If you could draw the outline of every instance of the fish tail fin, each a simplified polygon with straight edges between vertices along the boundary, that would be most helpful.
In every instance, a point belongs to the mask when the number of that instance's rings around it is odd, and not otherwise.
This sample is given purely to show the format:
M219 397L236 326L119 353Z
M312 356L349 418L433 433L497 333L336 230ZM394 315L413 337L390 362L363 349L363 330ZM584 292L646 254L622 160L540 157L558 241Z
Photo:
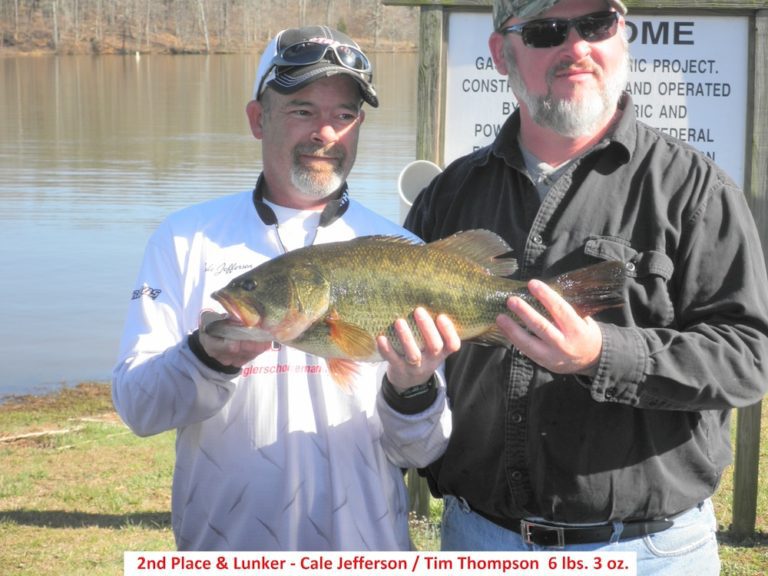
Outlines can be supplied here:
M619 261L607 261L565 273L548 282L550 286L561 294L574 308L582 316L590 316L605 309L622 306L625 302L624 293L624 287L626 279L624 264Z

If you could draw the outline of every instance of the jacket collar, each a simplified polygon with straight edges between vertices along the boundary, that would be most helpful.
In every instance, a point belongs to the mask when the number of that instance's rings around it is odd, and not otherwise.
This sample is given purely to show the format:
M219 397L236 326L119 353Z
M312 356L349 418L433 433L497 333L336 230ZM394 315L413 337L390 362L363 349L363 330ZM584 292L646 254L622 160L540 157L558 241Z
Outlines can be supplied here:
M344 183L334 198L327 203L322 212L319 223L319 227L325 227L331 224L345 213L349 206L348 183ZM266 185L263 172L259 177L252 196L255 209L263 223L267 225L274 225L278 223L277 218L273 210L264 200L264 193Z
M596 145L593 150L602 149L612 147L616 149L616 153L621 155L623 162L628 162L635 148L636 138L636 117L631 95L625 92L620 98L618 107L622 112L621 116L612 129L601 142ZM497 137L490 147L490 153L501 159L510 166L522 171L526 170L524 160L518 141L518 137L520 130L520 112L518 108L504 123Z

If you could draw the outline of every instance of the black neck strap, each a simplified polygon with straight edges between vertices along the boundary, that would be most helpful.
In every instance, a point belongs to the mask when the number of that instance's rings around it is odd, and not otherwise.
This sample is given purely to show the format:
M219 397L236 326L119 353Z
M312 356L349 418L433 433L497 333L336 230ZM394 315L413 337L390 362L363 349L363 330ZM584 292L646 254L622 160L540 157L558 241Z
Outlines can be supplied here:
M336 197L332 199L327 203L322 212L319 223L320 228L331 224L345 213L349 206L348 184L345 181L340 190L336 193ZM268 206L264 200L264 190L266 185L263 174L261 174L253 191L253 203L258 214L263 223L267 225L274 225L278 224L277 217L272 209Z

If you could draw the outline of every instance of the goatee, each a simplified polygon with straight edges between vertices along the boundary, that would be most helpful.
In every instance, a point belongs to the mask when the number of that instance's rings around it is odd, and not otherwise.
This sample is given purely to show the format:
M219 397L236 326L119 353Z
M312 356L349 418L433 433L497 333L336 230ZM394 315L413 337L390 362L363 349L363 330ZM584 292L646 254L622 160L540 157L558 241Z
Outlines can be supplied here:
M607 79L600 89L577 99L566 99L554 97L550 89L546 95L540 96L531 94L527 89L518 72L512 49L505 51L509 68L509 82L517 97L527 108L535 123L567 137L577 137L592 134L606 123L612 116L628 79L629 67L629 53L625 52L625 57L615 75ZM555 70L548 74L548 78L554 77ZM599 70L592 73L600 74Z
M291 171L291 182L302 195L312 198L321 199L334 194L342 185L344 181L343 167L344 163L344 152L333 152L315 147L304 146L297 148L294 152L294 160ZM330 170L323 171L313 169L302 164L300 158L303 155L319 154L338 158L338 163Z

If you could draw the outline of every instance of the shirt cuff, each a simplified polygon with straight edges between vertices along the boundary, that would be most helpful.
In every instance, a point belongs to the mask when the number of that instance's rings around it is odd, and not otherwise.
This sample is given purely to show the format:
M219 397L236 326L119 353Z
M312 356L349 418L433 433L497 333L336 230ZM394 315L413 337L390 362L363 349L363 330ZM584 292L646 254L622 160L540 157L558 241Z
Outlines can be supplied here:
M645 373L645 364L649 354L639 331L633 328L621 327L609 324L600 324L603 335L603 348L596 375L591 381L590 388L593 399L599 402L615 402L628 405L637 406L640 402L641 393L640 389Z
M240 367L225 365L207 354L199 340L199 330L196 330L188 336L188 346L198 360L211 369L224 374L231 375L235 375L239 373L241 369Z

